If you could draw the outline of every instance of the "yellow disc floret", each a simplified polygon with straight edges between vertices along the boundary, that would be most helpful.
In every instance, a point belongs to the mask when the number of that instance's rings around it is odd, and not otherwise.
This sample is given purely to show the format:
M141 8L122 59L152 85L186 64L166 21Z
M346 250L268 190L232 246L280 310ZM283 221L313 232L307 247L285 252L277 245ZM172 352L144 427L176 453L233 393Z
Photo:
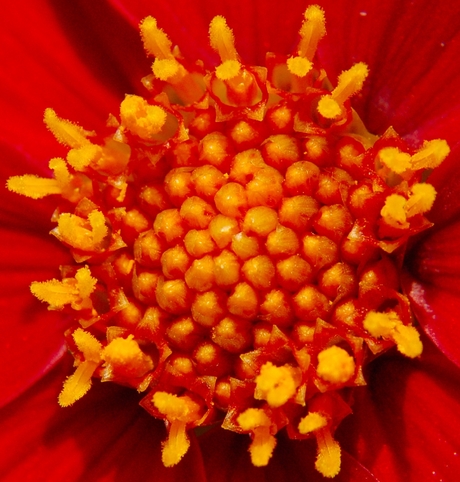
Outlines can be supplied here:
M322 351L318 355L318 361L317 372L320 377L325 380L332 383L345 383L351 379L355 372L355 362L352 356L349 355L344 349L334 345Z

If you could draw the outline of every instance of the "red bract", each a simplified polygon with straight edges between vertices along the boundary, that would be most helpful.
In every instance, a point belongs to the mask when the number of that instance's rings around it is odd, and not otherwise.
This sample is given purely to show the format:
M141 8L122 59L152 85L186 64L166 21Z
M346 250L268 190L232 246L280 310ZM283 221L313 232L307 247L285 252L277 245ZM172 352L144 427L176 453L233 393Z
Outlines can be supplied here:
M346 454L337 481L454 480L459 469L460 431L458 424L460 373L460 352L456 338L460 300L458 282L458 238L460 206L458 199L459 99L460 8L452 1L435 7L429 0L412 2L318 1L326 11L328 35L320 45L319 56L332 79L359 60L369 64L370 76L361 95L353 103L370 130L380 134L391 124L410 144L419 145L423 139L446 138L453 152L431 179L439 194L430 216L436 226L415 243L406 256L405 286L421 325L437 347L425 340L425 352L418 361L384 357L376 362L368 374L369 386L356 391L355 412L337 433ZM165 437L163 426L138 408L136 395L109 384L95 386L89 396L65 411L57 406L56 397L63 378L69 373L63 338L67 320L41 306L28 292L29 282L54 277L53 267L66 262L66 256L47 234L53 201L35 202L1 191L1 304L3 316L1 388L1 439L4 455L0 468L6 480L257 480L323 480L313 469L314 445L281 439L269 468L253 468L247 454L247 441L232 433L214 430L192 440L192 448L179 466L165 470L160 461L160 442ZM137 23L146 15L153 15L188 59L202 58L209 66L218 63L206 40L209 22L214 15L223 14L234 31L238 49L245 62L263 64L266 51L289 54L296 43L298 26L305 6L303 2L247 2L165 2L127 1L62 3L41 1L24 1L24 8L8 7L1 17L2 60L1 130L2 177L31 172L42 175L50 157L58 154L54 139L42 127L42 113L46 106L90 129L103 125L109 112L116 112L125 92L135 93L143 89L138 80L150 71L137 32Z

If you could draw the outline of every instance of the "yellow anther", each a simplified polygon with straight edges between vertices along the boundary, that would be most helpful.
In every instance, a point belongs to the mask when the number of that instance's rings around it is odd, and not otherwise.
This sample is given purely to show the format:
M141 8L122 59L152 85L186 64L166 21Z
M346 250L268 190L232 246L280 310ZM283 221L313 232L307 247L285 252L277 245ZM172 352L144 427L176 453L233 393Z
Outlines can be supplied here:
M318 412L311 412L301 420L298 427L300 433L303 434L314 432L327 426L328 420L325 416Z
M78 148L89 143L87 137L95 133L87 131L81 127L67 120L59 118L53 109L47 108L44 114L44 121L46 125L60 143L72 148Z
M144 375L149 371L153 369L153 364L151 358L144 353L140 348L133 335L129 335L128 338L114 338L104 349L102 355L103 359L109 367L111 371L119 373L121 375L132 377L140 377Z
M201 418L200 413L201 409L200 405L187 396L178 396L163 392L156 392L152 398L153 403L160 413L167 419L170 424L169 428L168 439L163 443L162 456L163 463L167 468L177 464L187 452L190 446L190 442L186 432L186 424L194 422Z
M72 149L68 152L66 159L70 166L72 166L75 170L79 171L83 171L87 167L101 155L102 151L101 147L90 143L88 143L80 147Z
M256 378L255 398L266 400L271 407L278 407L285 404L291 398L295 395L297 388L300 384L300 380L293 367L287 366L278 367L267 361L261 368L260 373Z
M378 153L379 160L387 167L397 174L401 174L408 169L412 168L411 162L411 158L410 154L402 152L396 147L388 147L381 149Z
M25 175L21 176L14 176L8 179L6 185L9 190L15 193L20 194L35 199L40 199L46 196L54 194L61 194L62 191L56 179L41 178L34 175Z
M108 228L103 213L97 210L93 210L88 216L88 222L84 219L78 216L68 213L61 214L58 219L58 225L53 232L60 240L73 247L85 251L98 251L102 249L102 243L108 234Z
M414 358L420 355L423 349L419 334L413 326L408 326L404 325L395 312L379 313L381 312L370 311L366 316L363 323L364 328L373 336L377 338L381 337L392 340L396 344L399 351L410 358Z
M432 169L438 167L450 153L450 148L446 141L442 139L437 139L429 141L425 141L421 149L411 157L412 170L427 169Z
M335 345L321 351L318 355L318 361L317 372L320 377L325 380L332 383L345 383L352 378L355 372L355 363L353 358L348 352L341 348Z
M333 438L329 429L328 428L324 428L315 433L317 439L318 449L318 453L315 465L316 470L321 473L324 477L333 478L340 472L341 460L341 449L339 443Z
M312 61L316 52L318 43L326 34L324 11L318 5L311 5L306 10L304 14L305 19L299 32L301 39L298 45L298 55Z
M430 184L426 183L417 183L412 186L411 189L412 194L410 196L405 205L405 210L409 218L415 215L425 213L431 209L434 203L436 196L436 191L434 187Z
M267 465L271 457L276 444L276 438L272 435L270 430L271 424L271 420L262 409L250 408L238 416L237 421L240 426L243 430L252 432L253 438L249 451L253 465L258 466L263 466Z
M406 202L406 198L400 195L396 194L391 194L386 198L385 203L380 213L385 222L389 225L398 228L406 228L410 225L407 222L407 217L405 208Z
M90 271L88 267L82 267L77 272L75 278L67 278L62 281L54 279L42 282L32 282L30 288L33 295L37 297L40 301L48 303L51 310L57 310L62 309L65 305L70 304L73 309L78 310L91 307L92 303L89 297L95 288L97 280L91 276Z
M134 134L145 140L150 140L156 134L160 132L165 124L167 116L166 112L162 107L155 105L151 105L141 97L134 95L127 95L121 104L120 109L120 113L123 127L124 126Z
M152 69L155 76L160 80L167 81L171 79L175 76L181 71L185 76L186 71L178 61L174 59L160 59L156 58L152 66Z
M241 63L236 60L227 60L221 64L222 65L217 66L215 71L217 77L221 80L229 80L237 76L240 72L241 68Z
M348 70L339 75L337 87L332 91L330 95L323 96L318 103L318 112L324 117L330 119L338 118L343 112L343 103L361 90L364 82L368 74L368 68L366 64L362 62L356 64Z
M303 77L312 69L313 65L308 59L300 56L295 56L297 57L292 57L287 60L287 65L288 69L291 73L300 77Z
M94 373L101 361L100 355L102 350L102 345L94 336L80 328L78 328L72 335L78 349L82 352L84 359L78 366L75 372L69 377L65 381L61 392L58 399L59 404L63 407L69 406L81 398L87 393L91 386L91 379Z

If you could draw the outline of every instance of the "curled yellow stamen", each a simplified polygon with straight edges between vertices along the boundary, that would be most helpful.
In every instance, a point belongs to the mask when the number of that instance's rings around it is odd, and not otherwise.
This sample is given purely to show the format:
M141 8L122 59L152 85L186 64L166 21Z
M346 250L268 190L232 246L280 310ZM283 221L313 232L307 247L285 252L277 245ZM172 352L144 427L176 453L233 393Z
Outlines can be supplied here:
M393 340L397 346L398 350L404 355L410 358L414 358L422 354L423 346L419 334L413 326L404 325L395 312L379 313L381 312L370 311L366 316L363 323L364 328L374 337L381 337Z

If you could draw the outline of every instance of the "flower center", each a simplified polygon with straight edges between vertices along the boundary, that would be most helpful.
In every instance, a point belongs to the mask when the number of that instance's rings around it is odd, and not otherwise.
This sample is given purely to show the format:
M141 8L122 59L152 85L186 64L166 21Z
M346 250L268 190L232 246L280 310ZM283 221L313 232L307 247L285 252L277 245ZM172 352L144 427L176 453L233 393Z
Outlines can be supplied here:
M410 148L391 127L380 137L370 134L350 106L350 98L361 90L369 69L361 62L340 75L333 89L316 56L317 44L326 33L324 15L318 6L307 8L297 48L291 58L267 53L267 67L246 66L238 56L232 32L222 16L212 19L209 39L222 61L211 73L199 63L188 64L151 16L140 24L146 52L155 57L152 74L142 80L148 91L146 98L128 94L121 104L119 120L111 115L104 135L98 137L46 109L44 122L58 140L69 148L67 159L55 158L49 162L54 175L50 180L28 175L9 178L8 189L35 198L59 194L63 199L53 216L56 226L51 233L70 249L76 264L61 267L61 280L31 283L31 293L54 309L72 313L75 323L67 335L69 349L75 358L76 372L66 380L58 401L63 407L73 404L89 390L93 378L120 383L145 394L140 403L148 412L166 422L169 434L162 450L165 466L177 464L190 446L187 432L195 427L218 423L225 429L251 435L250 455L255 466L267 465L276 445L276 433L285 428L291 439L317 438L317 471L330 478L340 471L340 447L333 437L336 426L351 411L345 388L364 385L363 368L369 359L394 346L407 357L419 357L423 348L412 321L407 297L401 291L398 275L407 238L431 226L424 214L430 210L437 192L425 180L427 170L437 167L450 152L445 140L426 141L417 151Z

